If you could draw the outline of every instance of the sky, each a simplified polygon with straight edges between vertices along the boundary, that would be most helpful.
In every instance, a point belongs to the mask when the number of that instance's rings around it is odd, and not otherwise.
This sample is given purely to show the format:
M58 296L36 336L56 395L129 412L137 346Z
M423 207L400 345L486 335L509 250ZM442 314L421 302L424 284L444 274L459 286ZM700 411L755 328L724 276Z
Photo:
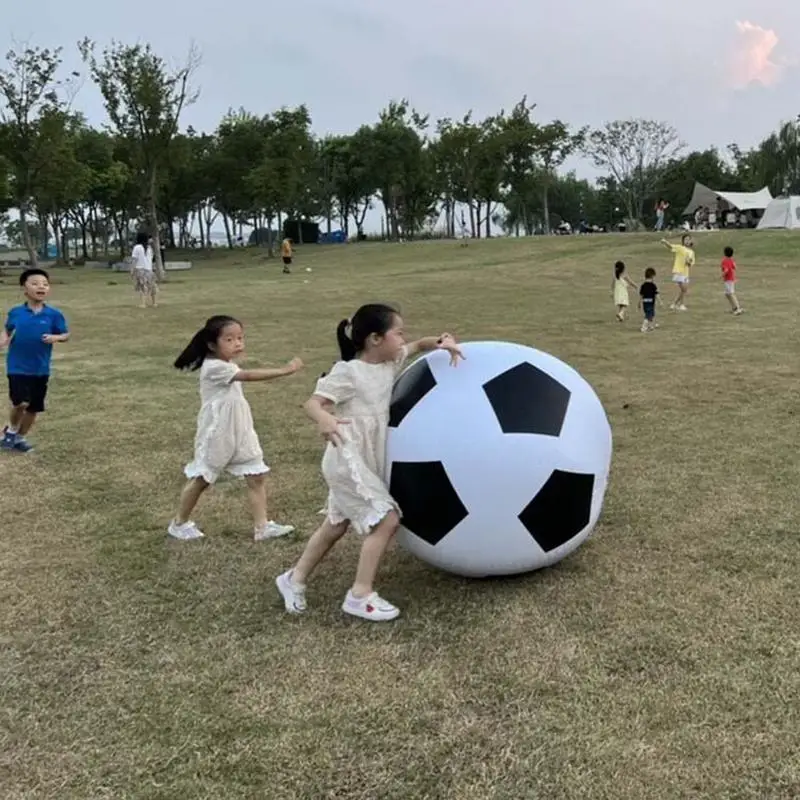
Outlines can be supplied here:
M632 117L659 119L673 124L689 148L756 144L784 121L800 114L800 5L786 0L710 0L655 3L644 0L494 0L492 4L451 0L409 0L381 3L376 0L294 0L290 2L239 0L229 6L208 0L138 0L133 4L102 3L98 0L41 1L34 14L23 4L5 4L0 27L0 47L22 42L43 46L64 46L65 68L82 68L75 43L86 35L99 43L147 41L172 63L181 64L193 43L203 56L194 80L201 97L185 114L185 124L210 132L227 109L242 107L260 115L285 105L308 104L317 134L345 133L374 120L388 100L404 97L433 118L461 116L471 108L477 117L511 109L524 93L537 106L535 114L542 122L558 118L577 127ZM74 101L94 125L105 121L100 95L88 79ZM584 177L595 177L591 165L574 160L567 165Z

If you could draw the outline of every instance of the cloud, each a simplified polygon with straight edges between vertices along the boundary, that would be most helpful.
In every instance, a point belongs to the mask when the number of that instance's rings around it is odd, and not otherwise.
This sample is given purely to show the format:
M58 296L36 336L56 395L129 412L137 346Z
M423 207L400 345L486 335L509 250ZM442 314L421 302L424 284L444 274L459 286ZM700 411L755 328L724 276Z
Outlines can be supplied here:
M743 89L754 83L759 83L765 86L772 86L779 82L787 62L774 59L773 53L779 42L777 34L771 29L765 29L748 21L736 21L738 34L731 60L729 78L734 89Z

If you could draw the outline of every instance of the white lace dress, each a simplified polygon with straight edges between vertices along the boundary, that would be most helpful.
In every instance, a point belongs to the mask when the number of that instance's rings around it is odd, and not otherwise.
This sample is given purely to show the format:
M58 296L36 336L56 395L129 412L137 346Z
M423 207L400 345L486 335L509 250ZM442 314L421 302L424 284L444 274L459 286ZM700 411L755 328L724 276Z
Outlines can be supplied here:
M324 512L334 525L349 519L352 528L360 535L366 535L392 510L400 511L399 506L391 496L383 479L386 455L386 442L391 395L394 381L408 357L405 347L396 361L373 364L358 359L337 362L328 375L318 380L314 394L333 402L336 417L351 420L339 428L344 445L336 447L328 443L322 461L322 472L330 490Z
M243 393L241 382L232 380L240 369L236 364L208 357L200 367L199 384L201 399L201 408L198 414L194 458L183 470L188 478L201 477L211 484L215 483L223 471L238 477L268 473L269 469L263 459L263 452L255 429L250 407Z

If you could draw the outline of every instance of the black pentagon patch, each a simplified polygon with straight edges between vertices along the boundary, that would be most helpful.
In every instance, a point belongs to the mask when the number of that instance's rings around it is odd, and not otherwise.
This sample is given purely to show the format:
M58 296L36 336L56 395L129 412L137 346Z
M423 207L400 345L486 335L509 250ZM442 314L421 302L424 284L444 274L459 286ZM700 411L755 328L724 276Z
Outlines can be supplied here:
M467 517L468 512L450 481L443 464L439 461L429 462L394 462L392 466L389 491L402 510L402 524L411 532L429 544L434 546Z
M527 362L523 362L485 383L483 388L495 413L503 433L514 433L559 436L564 422L570 398L570 391L545 372Z
M549 552L561 546L570 540L586 527L590 520L592 496L594 485L594 475L555 470L534 498L519 515L519 519L544 552Z
M418 402L436 386L436 380L425 358L418 360L403 373L395 383L392 394L390 408L389 427L397 427Z

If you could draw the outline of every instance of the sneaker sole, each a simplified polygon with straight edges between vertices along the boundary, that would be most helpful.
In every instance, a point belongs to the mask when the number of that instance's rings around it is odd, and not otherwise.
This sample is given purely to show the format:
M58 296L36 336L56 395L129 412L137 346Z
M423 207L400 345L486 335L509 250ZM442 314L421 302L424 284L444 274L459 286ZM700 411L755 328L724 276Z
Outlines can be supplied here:
M380 622L391 621L400 616L400 610L397 609L389 614L384 613L379 616L355 610L343 605L342 610L344 613L357 618L372 622Z
M281 538L294 532L295 528L293 527L287 527L289 528L279 533L275 533L263 534L254 535L254 541L263 541L265 540Z

